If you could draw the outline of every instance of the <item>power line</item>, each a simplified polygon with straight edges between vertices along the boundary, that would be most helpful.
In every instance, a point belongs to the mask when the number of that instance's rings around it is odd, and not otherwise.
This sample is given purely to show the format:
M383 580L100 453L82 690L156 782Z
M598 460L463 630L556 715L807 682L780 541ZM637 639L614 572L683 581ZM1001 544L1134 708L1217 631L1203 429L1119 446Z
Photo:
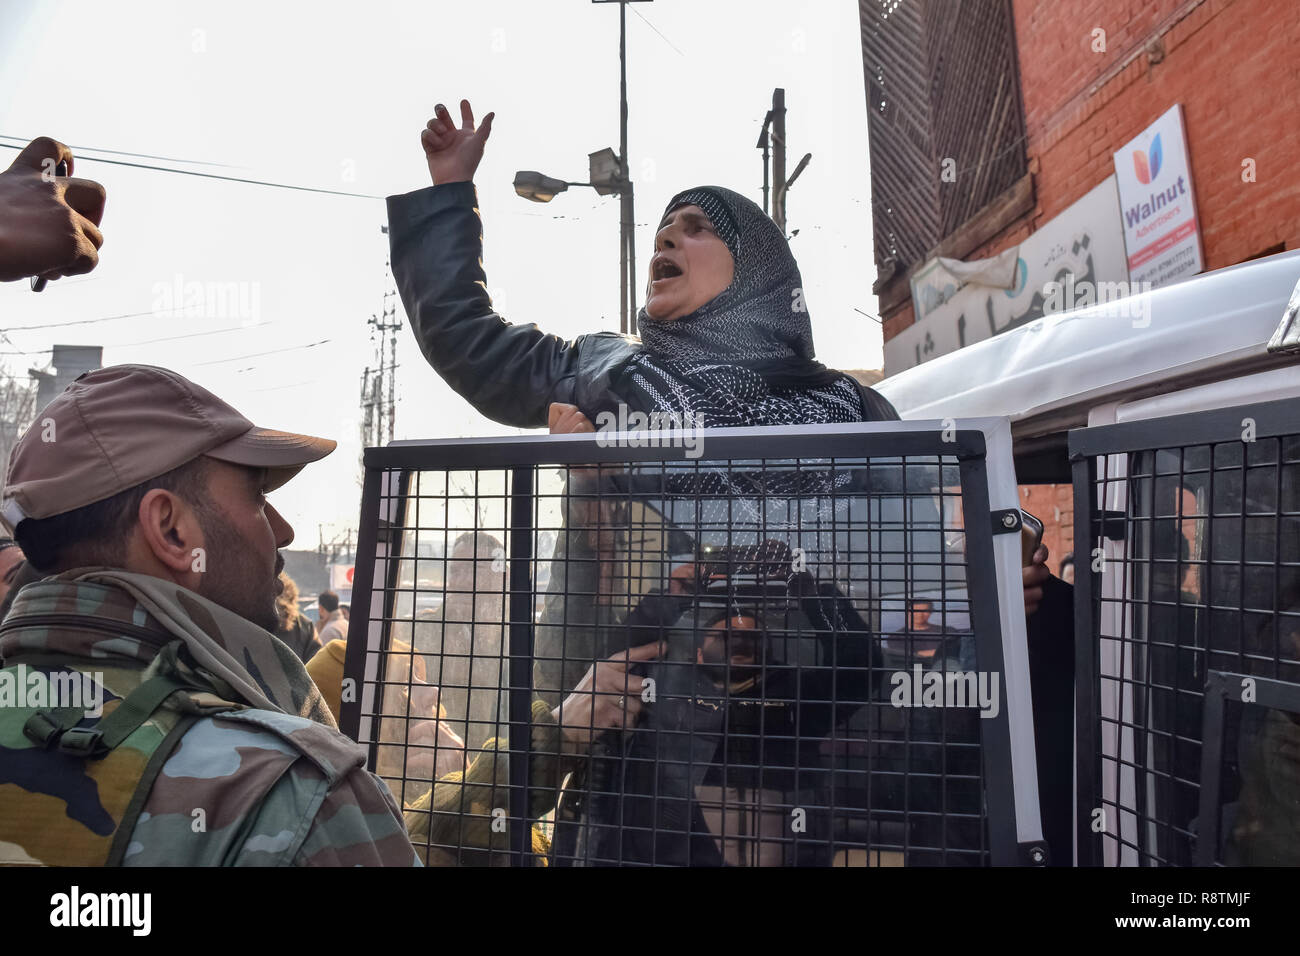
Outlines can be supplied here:
M276 354L307 349L328 343L333 340L325 339L316 342L262 352L197 363L193 367L201 367Z
M271 325L273 321L246 326L237 326L173 336L127 343L106 343L103 348L119 348L132 347L186 339L236 331L245 331Z
M641 19L673 49L681 56L686 55L678 48L657 28L633 6L629 9Z
M237 331L245 331L275 324L271 322L264 322L253 325L230 327L219 329L188 333L182 335L156 338L124 343L104 343L103 348L123 348L147 345ZM36 350L21 350L10 352L0 352L0 356L11 355L25 355L40 354L52 352L51 348ZM5 334L5 340L11 342Z
M186 316L174 314L179 310L144 311L82 320L72 320L67 322L0 328L0 334L16 331L41 330L85 324L96 324L102 322L146 316L152 316L160 318L191 318ZM256 328L272 324L272 321L251 325L206 332L192 333L175 338L183 338L189 335L198 335L209 334L213 331L232 331L238 328ZM156 339L134 343L122 343L122 345L149 344L156 341L163 341L167 339ZM117 347L110 344L105 347Z
M276 386L249 390L250 392L255 393L273 392L277 391L302 387L310 385L314 385L319 384L314 380L310 380L286 385Z
M69 149L76 151L82 150L148 159L192 165L201 165L228 168L248 168L223 163L191 160L125 151L89 146L81 146L69 145ZM35 137L19 137L6 134L0 134L0 139L15 139L25 144L30 142Z
M321 194L376 200L385 198L377 195L362 194L338 190L333 190L264 181L189 170L175 169L147 164L122 161L89 156L83 156L82 160L127 167L153 170L203 178ZM0 143L0 148L19 150L24 148L7 143Z
M66 327L76 325L89 324L158 314L153 311L147 311L81 320L75 320L66 322L21 326L16 326L0 329L0 334L14 331L37 330Z

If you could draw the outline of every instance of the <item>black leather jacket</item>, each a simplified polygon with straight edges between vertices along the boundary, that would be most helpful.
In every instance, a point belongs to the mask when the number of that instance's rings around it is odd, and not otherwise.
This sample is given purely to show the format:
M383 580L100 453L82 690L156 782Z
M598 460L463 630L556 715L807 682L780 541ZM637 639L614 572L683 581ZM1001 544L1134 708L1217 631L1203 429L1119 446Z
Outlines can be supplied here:
M423 354L445 381L489 419L519 427L545 427L550 402L574 404L593 422L601 411L615 411L620 404L645 413L633 396L618 395L611 387L613 376L642 346L637 338L611 332L589 333L570 341L540 331L535 324L513 325L493 310L482 264L482 227L473 183L455 182L429 187L387 199L392 268L400 295ZM899 416L887 400L870 388L860 386L869 420L897 420Z

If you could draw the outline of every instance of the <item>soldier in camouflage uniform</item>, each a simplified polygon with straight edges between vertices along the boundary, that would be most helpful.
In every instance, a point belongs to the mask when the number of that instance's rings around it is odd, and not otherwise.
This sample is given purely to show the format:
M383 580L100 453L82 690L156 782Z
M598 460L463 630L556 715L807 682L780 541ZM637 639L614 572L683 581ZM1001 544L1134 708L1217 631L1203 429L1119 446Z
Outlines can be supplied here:
M257 428L227 404L173 372L145 366L118 366L85 374L43 411L12 453L0 513L44 579L21 588L0 631L0 865L418 865L396 804L384 783L364 769L364 750L343 736L295 653L273 637L279 549L292 541L292 531L262 496L334 449L334 442Z

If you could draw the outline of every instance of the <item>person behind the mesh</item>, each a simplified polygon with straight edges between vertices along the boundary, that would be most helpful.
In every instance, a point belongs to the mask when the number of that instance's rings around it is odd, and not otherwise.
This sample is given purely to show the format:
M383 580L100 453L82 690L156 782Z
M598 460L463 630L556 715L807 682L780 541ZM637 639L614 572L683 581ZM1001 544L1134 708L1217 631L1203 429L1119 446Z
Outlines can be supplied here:
M277 639L280 549L292 543L293 531L265 497L336 446L334 441L259 428L218 397L170 370L124 364L83 374L40 413L10 455L0 513L42 579L22 587L0 627L0 659L6 683L33 691L0 710L0 785L0 830L0 865L417 865L397 804L383 782L365 769L365 750L343 736L296 653Z
M398 629L410 628L413 645L425 658L430 679L439 687L441 704L452 714L451 725L472 752L481 749L487 740L506 735L508 672L508 655L504 655L506 574L501 541L487 532L464 532L455 539L446 566L444 597L440 607L420 610L412 624L397 622Z
M514 325L493 310L482 262L482 229L473 179L492 128L493 112L476 128L470 102L461 100L461 128L441 103L420 135L432 186L387 198L392 268L399 293L422 353L447 383L489 419L521 427L549 427L553 433L591 432L601 413L660 413L707 428L898 420L896 409L876 391L816 361L809 312L800 270L779 227L755 202L732 190L715 186L691 187L671 197L657 226L645 300L637 316L639 338L612 332L592 332L568 341L529 325ZM1023 575L1027 615L1036 611L1048 576L1046 547L1040 547Z
M602 413L658 415L703 428L898 420L898 414L881 395L816 361L808 309L799 268L780 229L753 201L718 185L694 187L672 196L657 226L644 305L637 314L640 338L598 331L567 341L529 325L513 325L493 310L482 265L482 230L473 180L495 117L490 112L477 129L469 102L462 100L460 129L440 103L420 136L433 186L388 199L391 259L398 290L423 354L443 379L488 418L518 427L549 427L552 433L592 432ZM559 613L545 612L537 632L535 688L548 704L560 703L589 664L608 655L583 614L605 609L563 607ZM1042 548L1024 578L1027 613L1037 608L1047 555ZM559 535L562 543L582 531L576 527Z

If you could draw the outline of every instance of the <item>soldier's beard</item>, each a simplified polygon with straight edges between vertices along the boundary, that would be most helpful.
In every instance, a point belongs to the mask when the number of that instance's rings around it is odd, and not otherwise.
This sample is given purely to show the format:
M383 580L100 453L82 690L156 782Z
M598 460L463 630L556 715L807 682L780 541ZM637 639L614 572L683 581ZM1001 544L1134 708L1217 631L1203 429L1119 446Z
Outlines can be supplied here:
M279 630L279 616L277 607L279 558L278 553L272 570L265 569L258 557L257 548L213 510L203 508L198 511L198 520L204 534L206 567L201 579L198 593L272 634Z

